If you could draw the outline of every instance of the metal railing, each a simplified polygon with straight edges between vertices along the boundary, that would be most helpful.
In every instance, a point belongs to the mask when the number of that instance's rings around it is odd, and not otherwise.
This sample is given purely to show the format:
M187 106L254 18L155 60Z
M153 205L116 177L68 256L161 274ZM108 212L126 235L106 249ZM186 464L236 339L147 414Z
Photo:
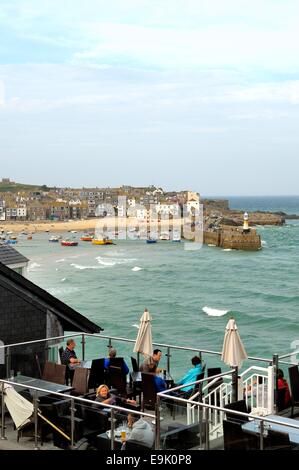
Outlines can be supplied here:
M56 392L41 388L32 386L11 380L4 379L0 379L1 401L1 440L6 440L5 431L5 402L4 398L5 394L5 384L12 386L22 387L33 391L33 411L34 433L34 449L39 450L38 444L39 438L38 432L39 400L36 392L43 392L49 395L70 400L70 414L71 430L70 445L71 449L75 449L75 441L74 437L75 433L75 404L79 403L102 409L110 409L111 433L111 450L114 450L115 444L115 415L118 411L126 414L130 413L137 416L150 418L154 422L155 430L155 436L160 434L159 428L160 424L160 421L156 419L156 414L151 414L146 412L142 412L115 405L105 404L96 401L81 397L77 397L64 393ZM157 441L155 444L158 445Z
M271 425L285 426L286 430L298 429L298 441L299 439L299 424L294 420L286 422L267 417L268 416L260 416L256 414L246 413L225 408L222 406L213 405L209 403L205 403L203 400L197 401L193 397L189 399L183 398L172 393L182 389L187 384L157 393L157 408L161 409L161 405L165 399L180 404L191 407L198 408L199 426L199 435L198 442L199 448L202 448L202 429L205 429L205 449L210 450L210 429L211 421L210 419L211 413L216 414L223 415L228 412L235 417L244 418L249 421L256 421L260 424L255 429L254 433L259 435L259 446L260 450L264 450L264 439L267 428L264 423ZM202 386L203 382L209 380L206 378L189 384ZM224 373L217 376L213 377L214 380L226 374Z
M107 348L111 347L113 342L123 342L131 344L135 344L136 339L131 339L120 337L111 336L96 334L85 333L81 333L69 334L65 335L24 342L8 344L9 345L1 345L0 348L4 348L6 352L6 364L9 364L9 360L12 348L22 346L36 345L45 342L61 341L68 338L74 338L81 337L81 352L82 360L85 360L86 337L90 337L102 340L108 340ZM221 352L198 348L198 347L181 346L154 342L153 345L154 347L166 349L167 367L167 372L170 373L171 369L171 364L172 350L179 351L188 351L197 353L202 360L204 354L221 357L222 353ZM271 366L273 362L273 358L262 358L253 356L249 356L247 360L267 363ZM9 365L7 365L7 372L8 371Z

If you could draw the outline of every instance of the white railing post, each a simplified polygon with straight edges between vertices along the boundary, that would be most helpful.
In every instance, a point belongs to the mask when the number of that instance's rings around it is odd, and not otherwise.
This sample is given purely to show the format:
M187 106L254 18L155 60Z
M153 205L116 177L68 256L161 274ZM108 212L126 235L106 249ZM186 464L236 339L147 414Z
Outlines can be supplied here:
M274 373L274 367L269 365L268 370L268 389L267 394L268 392L268 398L267 403L268 413L271 414L275 413L275 399L274 401L275 395L275 386L274 382L275 378Z

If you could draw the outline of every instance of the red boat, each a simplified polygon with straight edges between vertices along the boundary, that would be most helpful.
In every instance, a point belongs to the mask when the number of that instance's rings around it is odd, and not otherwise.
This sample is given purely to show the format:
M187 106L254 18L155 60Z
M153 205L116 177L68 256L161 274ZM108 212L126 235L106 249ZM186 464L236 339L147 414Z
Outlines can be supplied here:
M78 242L69 240L62 240L61 243L62 246L77 246L78 244Z

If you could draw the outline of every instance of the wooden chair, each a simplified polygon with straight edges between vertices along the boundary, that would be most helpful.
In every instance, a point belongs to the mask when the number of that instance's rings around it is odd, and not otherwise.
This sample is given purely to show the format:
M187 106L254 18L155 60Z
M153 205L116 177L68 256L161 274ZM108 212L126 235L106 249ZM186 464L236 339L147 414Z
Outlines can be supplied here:
M88 369L81 367L79 367L75 369L72 385L74 389L71 393L73 395L78 396L86 394L88 391L88 373L89 373Z
M65 384L66 372L66 367L65 365L57 364L52 362L46 361L43 372L42 377L42 379L51 382L59 384Z

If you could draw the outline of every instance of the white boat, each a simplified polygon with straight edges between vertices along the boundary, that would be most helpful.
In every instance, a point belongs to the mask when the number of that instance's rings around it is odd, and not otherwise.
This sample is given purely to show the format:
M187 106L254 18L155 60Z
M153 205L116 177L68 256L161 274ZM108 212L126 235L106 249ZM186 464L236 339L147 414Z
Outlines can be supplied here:
M159 238L159 239L164 241L168 241L170 240L170 236L169 233L165 232L163 234L162 232Z

